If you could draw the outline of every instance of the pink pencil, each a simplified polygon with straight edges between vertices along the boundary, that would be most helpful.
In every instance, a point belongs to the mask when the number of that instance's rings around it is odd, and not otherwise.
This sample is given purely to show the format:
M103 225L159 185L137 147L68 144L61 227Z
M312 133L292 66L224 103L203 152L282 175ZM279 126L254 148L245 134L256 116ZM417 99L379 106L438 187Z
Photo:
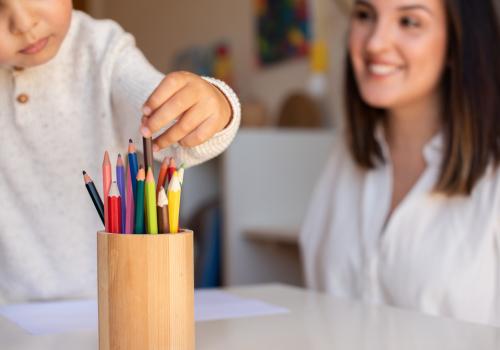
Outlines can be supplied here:
M135 206L132 182L131 172L130 167L130 162L127 167L126 182L126 218L125 233L133 233L134 229Z
M108 205L108 196L110 189L112 180L112 176L111 163L109 157L108 151L105 151L104 159L102 165L103 187L104 200L105 218L105 228L106 232L109 232L109 228Z

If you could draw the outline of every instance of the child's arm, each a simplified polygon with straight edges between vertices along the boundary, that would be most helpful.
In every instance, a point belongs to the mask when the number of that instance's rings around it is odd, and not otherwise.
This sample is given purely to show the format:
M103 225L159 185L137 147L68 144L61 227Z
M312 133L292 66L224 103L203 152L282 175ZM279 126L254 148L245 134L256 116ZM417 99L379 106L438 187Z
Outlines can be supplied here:
M117 126L118 134L125 139L137 137L140 127L146 136L153 132L154 143L160 151L154 155L160 159L166 155L175 156L177 160L189 166L197 164L217 156L227 148L236 134L240 121L240 105L237 97L230 87L219 81L209 78L202 78L194 74L185 72L175 72L165 76L155 70L136 47L131 36L123 33L117 52L117 57L114 63L111 86L113 109L120 120ZM120 125L124 120L124 113L128 119L124 125Z

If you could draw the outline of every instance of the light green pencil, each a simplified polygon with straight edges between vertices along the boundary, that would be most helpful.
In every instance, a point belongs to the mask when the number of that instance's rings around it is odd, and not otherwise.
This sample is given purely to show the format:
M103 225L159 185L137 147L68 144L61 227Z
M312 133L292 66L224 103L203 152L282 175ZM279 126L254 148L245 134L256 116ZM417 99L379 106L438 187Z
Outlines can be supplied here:
M145 193L146 215L146 232L149 234L158 234L157 214L156 205L156 189L153 172L149 166L147 173L145 184Z

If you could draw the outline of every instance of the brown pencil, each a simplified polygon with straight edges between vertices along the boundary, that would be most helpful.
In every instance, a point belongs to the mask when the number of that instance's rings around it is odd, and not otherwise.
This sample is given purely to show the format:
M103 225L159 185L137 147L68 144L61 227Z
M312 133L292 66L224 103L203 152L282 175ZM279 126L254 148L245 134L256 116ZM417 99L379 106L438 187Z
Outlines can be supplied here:
M145 169L149 169L149 167L151 167L154 176L153 165L153 158L152 143L152 139L151 137L145 138L147 137L143 137L143 146Z
M162 185L158 193L157 207L157 211L158 225L159 233L169 233L168 210L168 201L167 196L165 190Z

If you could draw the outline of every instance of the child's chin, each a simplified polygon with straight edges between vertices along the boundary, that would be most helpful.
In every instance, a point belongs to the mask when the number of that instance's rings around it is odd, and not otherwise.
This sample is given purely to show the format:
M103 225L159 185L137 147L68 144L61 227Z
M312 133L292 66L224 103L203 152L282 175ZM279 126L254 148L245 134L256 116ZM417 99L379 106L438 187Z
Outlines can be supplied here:
M56 53L51 53L47 52L46 54L45 52L38 55L36 55L27 57L16 64L14 65L16 66L25 68L29 68L42 65L45 64L51 60L55 57Z

